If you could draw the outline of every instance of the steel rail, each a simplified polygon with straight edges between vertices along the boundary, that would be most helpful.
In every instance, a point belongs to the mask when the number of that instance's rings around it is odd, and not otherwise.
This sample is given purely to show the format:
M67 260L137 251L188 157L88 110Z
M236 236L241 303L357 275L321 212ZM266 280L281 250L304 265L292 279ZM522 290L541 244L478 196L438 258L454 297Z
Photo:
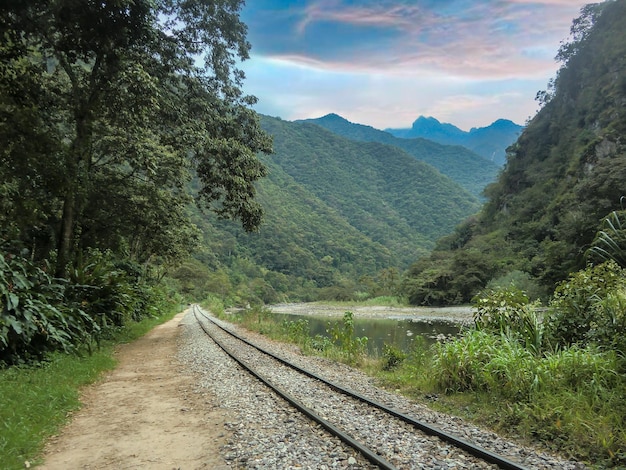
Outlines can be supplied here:
M210 321L215 325L230 334L232 333L224 329L201 312L201 310L194 305L193 313L195 317L205 334L211 338L225 353L239 364L243 368L263 383L291 405L308 417L319 424L332 434L364 456L367 460L381 468L387 470L396 470L398 469L385 459L370 449L354 439L301 403L293 397L273 384L267 379L250 367L234 353L217 340L207 329L198 318L196 311L200 311L203 317Z
M470 454L485 461L497 465L504 470L528 470L527 467L481 447L473 443L416 419L408 415L388 407L381 403L366 397L325 379L282 358L262 348L219 324L203 313L201 309L194 305L203 317L228 334L263 353L273 358L282 364L323 383L336 391L379 409L407 423L429 435L435 436L448 443L464 450Z

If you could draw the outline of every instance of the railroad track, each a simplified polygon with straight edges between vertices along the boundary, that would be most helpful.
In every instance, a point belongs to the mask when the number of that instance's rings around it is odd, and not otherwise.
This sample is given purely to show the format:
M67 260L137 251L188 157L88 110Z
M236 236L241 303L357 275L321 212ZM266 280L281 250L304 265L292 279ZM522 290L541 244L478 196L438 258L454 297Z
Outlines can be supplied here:
M367 460L381 469L397 469L394 463L398 449L396 445L387 450L371 432L359 432L359 421L365 419L384 423L381 432L388 433L396 432L406 437L396 439L407 443L402 452L412 452L415 463L428 455L428 449L447 446L454 450L450 452L462 454L461 459L471 466L472 461L488 463L503 469L518 470L527 469L523 465L448 433L408 415L328 381L323 378L261 348L227 328L194 305L193 313L202 330L226 353L245 369L295 408L361 454ZM337 408L348 409L355 419L348 422L334 412ZM412 449L416 440L423 449ZM371 430L371 423L363 428ZM294 373L300 377L294 378Z

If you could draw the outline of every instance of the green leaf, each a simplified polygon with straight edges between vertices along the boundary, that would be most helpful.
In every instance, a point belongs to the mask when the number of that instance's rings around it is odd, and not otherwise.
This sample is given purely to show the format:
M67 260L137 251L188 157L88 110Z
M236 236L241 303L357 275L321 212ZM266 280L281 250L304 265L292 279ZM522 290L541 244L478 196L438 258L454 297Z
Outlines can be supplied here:
M6 295L7 301L7 306L8 310L16 310L19 304L20 300L19 296L16 294L12 292L10 292L7 297Z

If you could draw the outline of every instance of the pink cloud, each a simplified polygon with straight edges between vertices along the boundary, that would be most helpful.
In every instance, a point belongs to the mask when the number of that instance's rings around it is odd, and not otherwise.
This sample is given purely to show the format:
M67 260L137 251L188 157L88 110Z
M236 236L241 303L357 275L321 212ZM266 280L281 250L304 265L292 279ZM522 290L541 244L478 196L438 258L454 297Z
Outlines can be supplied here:
M296 54L282 54L276 58L306 66L330 70L370 73L388 67L387 72L393 74L422 73L442 73L467 77L501 78L510 77L535 77L549 73L555 69L553 57L560 41L567 36L570 24L583 2L567 0L515 0L491 2L476 2L456 11L439 12L414 6L383 3L354 6L342 5L339 1L325 0L311 3L301 12L302 18L295 29L302 35L313 23L324 21L344 24L385 28L398 32L398 37L383 48L370 36L354 46L349 57L329 60L322 51L302 51Z
M309 24L319 21L328 21L356 25L390 27L405 29L410 28L413 20L420 15L422 11L418 6L393 5L386 7L380 4L369 6L347 7L341 6L339 2L335 1L322 1L310 4L303 10L303 19L298 23L296 28L299 33L303 33Z

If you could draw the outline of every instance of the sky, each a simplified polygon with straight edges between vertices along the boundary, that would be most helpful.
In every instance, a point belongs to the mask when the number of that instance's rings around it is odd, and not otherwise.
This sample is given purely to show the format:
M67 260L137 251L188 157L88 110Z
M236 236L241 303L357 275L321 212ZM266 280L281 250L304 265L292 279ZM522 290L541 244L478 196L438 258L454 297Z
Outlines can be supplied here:
M241 19L248 27L248 40L252 44L251 57L240 66L246 75L244 91L257 97L259 101L255 108L258 112L290 120L320 117L329 113L336 113L351 121L379 128L408 128L419 115L431 116L464 129L487 126L499 118L509 119L522 125L537 112L536 93L547 88L548 80L554 77L559 65L554 58L561 42L567 39L572 21L588 1L566 0L247 0L241 12Z

